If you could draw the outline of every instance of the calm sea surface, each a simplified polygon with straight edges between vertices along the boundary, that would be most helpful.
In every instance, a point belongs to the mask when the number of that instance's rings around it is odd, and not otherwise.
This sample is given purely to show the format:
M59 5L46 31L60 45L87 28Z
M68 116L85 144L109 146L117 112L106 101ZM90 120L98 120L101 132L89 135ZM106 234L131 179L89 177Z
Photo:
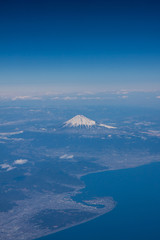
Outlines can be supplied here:
M90 239L95 240L99 239L118 240L156 240L160 239L160 163L154 163L152 164L130 169L105 172L88 175L82 178L86 185L86 187L81 195L77 196L77 199L90 197L105 196L112 196L117 203L116 207L113 211L88 222L54 234L39 239L42 240L88 240Z

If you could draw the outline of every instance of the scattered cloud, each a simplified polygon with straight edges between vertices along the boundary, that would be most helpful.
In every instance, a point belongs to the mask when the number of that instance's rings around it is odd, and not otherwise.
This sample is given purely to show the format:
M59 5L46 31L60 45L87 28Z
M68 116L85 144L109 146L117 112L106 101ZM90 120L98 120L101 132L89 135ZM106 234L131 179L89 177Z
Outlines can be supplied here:
M158 99L160 99L160 96L155 97Z
M52 97L51 100L57 100L61 98L57 96L56 97Z
M78 97L73 97L67 96L62 99L64 100L76 100L77 98Z
M7 132L0 133L0 136L9 136L13 135L22 134L24 132L22 131L18 131L16 132L9 132L5 133Z
M14 161L14 164L18 165L22 165L28 162L28 160L24 159L18 159Z
M99 97L83 97L80 99L85 100L99 100L103 98Z
M7 171L7 172L12 170L16 168L16 167L6 163L2 163L4 164L0 164L1 169L3 169ZM28 162L28 160L24 159L18 159L14 161L13 164L14 165L22 165Z
M41 98L40 97L32 96L16 96L12 98L13 101L18 100L40 100Z
M61 156L60 155L60 159L71 159L75 156L73 155L65 154Z
M139 126L143 125L144 126L149 126L153 124L152 122L142 121L144 122L137 122L133 125Z
M104 127L110 129L116 129L116 127L111 126L104 124L99 124L99 126Z
M126 95L121 96L122 99L125 99L129 97Z
M160 137L160 131L154 130L150 130L147 132L142 132L151 136Z
M16 168L11 166L11 165L5 163L0 165L2 169L5 169L6 171L10 171Z
M30 109L29 111L32 112L41 112L41 110Z

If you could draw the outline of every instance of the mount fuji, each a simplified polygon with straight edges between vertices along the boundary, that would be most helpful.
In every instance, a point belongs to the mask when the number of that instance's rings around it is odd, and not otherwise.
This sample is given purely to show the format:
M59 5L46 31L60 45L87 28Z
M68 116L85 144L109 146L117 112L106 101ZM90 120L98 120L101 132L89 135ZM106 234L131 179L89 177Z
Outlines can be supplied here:
M110 129L115 129L116 127L111 126L104 124L99 124L95 122L95 121L88 118L82 115L76 115L76 116L72 118L64 123L64 127L81 127L90 128L94 126L99 127L104 127Z

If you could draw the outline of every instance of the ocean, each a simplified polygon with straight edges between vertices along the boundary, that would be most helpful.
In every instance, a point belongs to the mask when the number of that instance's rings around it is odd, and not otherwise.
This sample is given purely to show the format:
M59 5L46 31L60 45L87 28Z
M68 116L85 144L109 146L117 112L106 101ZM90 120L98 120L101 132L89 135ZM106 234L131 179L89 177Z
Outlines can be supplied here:
M112 211L93 220L59 232L41 238L38 240L60 240L64 239L73 240L86 240L90 239L95 240L99 239L102 240L108 239L109 240L155 240L160 239L160 163L153 163L139 167L122 170L109 171L98 173L90 174L83 177L82 178L86 185L81 194L77 196L77 201L78 199L107 196L111 196L117 203L116 207Z

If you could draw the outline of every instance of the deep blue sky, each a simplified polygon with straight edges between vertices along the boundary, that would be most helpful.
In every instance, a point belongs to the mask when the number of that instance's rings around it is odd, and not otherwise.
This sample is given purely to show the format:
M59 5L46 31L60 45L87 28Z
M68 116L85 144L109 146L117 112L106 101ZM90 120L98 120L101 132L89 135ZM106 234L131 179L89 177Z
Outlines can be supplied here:
M139 89L151 89L160 88L160 5L159 1L136 1L104 1L100 0L84 1L64 1L18 0L11 1L5 0L0 2L0 87L20 87L28 85L37 88L55 89L57 88L73 90L79 87L83 89L117 89L122 88Z

